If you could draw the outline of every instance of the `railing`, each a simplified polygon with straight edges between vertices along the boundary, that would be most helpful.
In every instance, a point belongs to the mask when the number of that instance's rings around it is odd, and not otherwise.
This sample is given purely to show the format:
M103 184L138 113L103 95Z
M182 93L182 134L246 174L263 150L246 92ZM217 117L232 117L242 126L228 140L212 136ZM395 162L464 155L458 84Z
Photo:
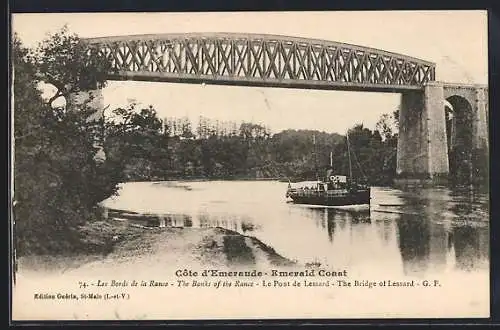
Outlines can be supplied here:
M289 194L304 197L335 197L339 197L348 196L349 192L347 190L335 191L322 191L311 189L312 190L304 189L292 189L288 191Z

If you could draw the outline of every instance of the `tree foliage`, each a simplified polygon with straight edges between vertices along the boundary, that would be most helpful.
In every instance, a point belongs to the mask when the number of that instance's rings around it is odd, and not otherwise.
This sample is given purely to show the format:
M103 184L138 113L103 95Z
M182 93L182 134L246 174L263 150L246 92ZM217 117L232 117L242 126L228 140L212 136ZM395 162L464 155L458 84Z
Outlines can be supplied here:
M38 53L24 47L17 36L13 36L12 55L14 74L14 102L13 106L14 124L14 201L15 205L14 212L16 245L18 254L70 251L79 246L79 236L76 230L77 226L95 217L95 210L98 203L115 192L118 178L114 175L115 171L111 162L98 163L93 160L98 150L94 144L102 132L102 122L89 122L85 111L75 111L67 112L63 109L51 107L51 103L42 98L42 93L37 87L41 79L48 79L60 89L58 93L67 93L71 91L63 86L77 82L78 89L83 90L93 87L79 79L100 81L102 78L90 78L92 72L97 72L101 69L82 68L78 66L85 58L78 53L80 42L74 37L66 38L64 34L58 33L41 44Z
M132 102L128 107L118 109L114 112L116 117L108 126L107 155L122 165L124 180L161 180L195 178L218 179L252 179L273 178L297 180L315 178L322 175L330 165L331 152L336 173L349 175L349 169L346 137L333 133L328 133L311 130L286 130L272 135L269 129L256 123L244 122L239 125L232 122L222 122L201 117L194 133L191 124L187 118L167 118L162 122L152 107L142 108ZM349 133L353 171L353 175L370 178L373 184L389 184L395 174L397 135L391 128L384 130L384 139L378 130L373 131L357 124Z
M69 32L66 25L61 30L43 40L36 49L31 52L39 79L54 86L57 90L55 95L50 98L49 104L61 96L66 97L72 93L106 87L106 77L112 70L111 62L99 54L97 48L93 48L87 43L76 35Z

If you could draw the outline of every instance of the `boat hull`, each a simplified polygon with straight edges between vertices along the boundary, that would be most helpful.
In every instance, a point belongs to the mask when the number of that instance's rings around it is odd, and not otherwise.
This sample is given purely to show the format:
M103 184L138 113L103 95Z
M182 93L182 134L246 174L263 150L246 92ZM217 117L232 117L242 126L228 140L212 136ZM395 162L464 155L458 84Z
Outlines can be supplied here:
M310 194L306 195L302 194L294 193L289 194L289 196L295 204L319 205L324 206L338 206L355 205L370 204L370 190L364 190L351 193L341 196L328 196L325 194Z

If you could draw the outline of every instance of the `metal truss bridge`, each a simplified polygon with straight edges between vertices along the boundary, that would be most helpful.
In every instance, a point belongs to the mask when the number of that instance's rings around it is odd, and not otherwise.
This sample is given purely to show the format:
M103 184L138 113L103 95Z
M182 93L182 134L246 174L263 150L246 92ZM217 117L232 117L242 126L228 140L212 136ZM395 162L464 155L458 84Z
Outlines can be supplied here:
M399 92L423 89L424 84L435 80L435 64L420 59L376 49L330 41L273 35L221 33L185 33L178 34L142 35L111 37L85 39L92 47L111 60L116 73L110 73L109 79L122 80L157 81L184 83L197 83L294 88L391 92Z

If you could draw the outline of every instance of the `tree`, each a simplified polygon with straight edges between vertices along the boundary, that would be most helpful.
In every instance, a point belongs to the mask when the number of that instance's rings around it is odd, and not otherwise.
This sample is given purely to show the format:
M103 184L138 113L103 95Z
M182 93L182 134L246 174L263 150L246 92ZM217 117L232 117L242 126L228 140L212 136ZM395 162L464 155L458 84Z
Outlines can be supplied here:
M380 134L384 140L393 138L397 133L398 127L398 111L396 111L391 114L382 114L380 118L376 124L375 128Z
M161 171L158 167L162 164L164 166L168 163L168 159L170 155L168 148L168 141L170 137L163 132L164 123L158 117L156 110L151 106L139 109L137 102L132 102L126 107L113 110L115 118L108 121L106 125L106 148L109 158L117 164L121 171L125 180L131 180L138 179L142 180L160 176Z
M114 70L110 61L99 53L97 48L92 47L75 34L69 33L67 26L64 26L61 30L42 41L36 49L30 53L37 69L37 75L40 80L53 85L56 89L56 93L48 100L48 104L52 105L54 101L60 97L68 98L72 93L97 89L105 87L107 75Z
M14 213L17 254L70 252L81 245L77 226L96 217L95 211L99 202L113 194L116 190L118 179L114 174L113 163L95 163L94 158L98 150L94 144L101 132L101 122L87 122L87 114L82 112L67 112L62 109L52 107L52 97L48 102L42 98L41 92L37 87L42 76L57 77L61 87L67 77L84 77L77 72L93 72L100 71L89 67L83 68L69 66L62 61L58 67L59 54L74 53L73 44L64 41L60 34L49 38L47 44L38 47L45 50L43 57L34 57L35 52L24 47L16 35L12 44L12 59L15 72L13 105L15 157L14 172L14 196L15 204ZM79 83L79 89L85 87L85 83ZM76 73L64 72L75 69Z
M399 118L400 110L398 109L396 109L392 114L396 128L399 130Z

